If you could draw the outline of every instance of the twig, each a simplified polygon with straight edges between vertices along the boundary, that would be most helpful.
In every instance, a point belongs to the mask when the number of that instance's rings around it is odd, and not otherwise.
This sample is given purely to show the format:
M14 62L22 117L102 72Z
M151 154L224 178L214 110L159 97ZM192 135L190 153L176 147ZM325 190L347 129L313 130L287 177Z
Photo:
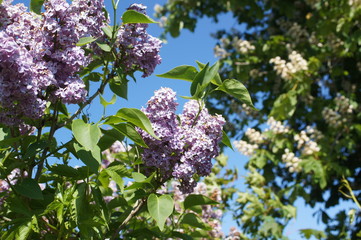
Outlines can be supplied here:
M145 204L146 200L144 199L138 199L136 203L132 210L127 217L119 226L116 230L111 238L111 240L114 240L117 236L118 234L129 222L137 213L144 204Z

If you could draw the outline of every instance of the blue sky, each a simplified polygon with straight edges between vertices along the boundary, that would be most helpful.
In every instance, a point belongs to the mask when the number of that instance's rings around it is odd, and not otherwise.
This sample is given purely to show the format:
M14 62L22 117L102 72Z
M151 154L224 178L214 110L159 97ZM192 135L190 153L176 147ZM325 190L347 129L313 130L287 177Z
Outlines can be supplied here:
M194 33L191 33L187 30L183 31L181 35L176 39L169 37L167 43L163 45L160 53L162 57L162 64L157 67L153 75L147 78L140 78L141 73L136 75L137 82L129 81L128 97L128 101L118 98L116 104L108 107L107 112L108 115L114 113L119 109L125 107L141 108L153 94L153 92L161 87L169 87L176 91L179 96L185 96L189 95L189 91L190 83L185 81L159 78L154 75L163 73L179 65L192 65L196 66L195 60L206 63L209 62L212 64L217 60L214 56L213 52L213 48L216 42L210 35L219 29L224 28L228 29L235 26L235 22L229 14L220 16L218 25L214 23L209 19L204 19L200 20ZM323 226L318 226L315 217L311 217L314 210L304 207L303 201L297 201L298 212L297 219L291 221L285 232L288 237L292 240L297 240L301 239L297 230L304 228L312 228L321 230ZM229 163L230 167L238 166L239 170L239 180L237 184L241 190L246 190L242 183L242 177L246 173L243 167L248 159L239 153L228 150L226 152L230 159ZM86 111L94 121L97 121L102 112L102 107L99 103L98 98ZM144 0L136 3L141 3L148 6L147 12L151 17L153 14L153 6L157 3L162 5L165 1L163 0ZM230 227L236 225L232 219L230 214L227 214L224 220L224 232L227 233ZM156 24L151 24L147 31L154 36L159 36L163 30ZM121 0L118 9L118 16L121 16L126 7L135 2L127 0ZM108 89L104 96L108 101L112 95ZM111 12L111 0L106 0L107 9ZM185 100L177 97L181 107ZM16 2L29 2L27 1L17 1ZM61 133L66 135L71 133ZM66 136L58 136L63 138Z

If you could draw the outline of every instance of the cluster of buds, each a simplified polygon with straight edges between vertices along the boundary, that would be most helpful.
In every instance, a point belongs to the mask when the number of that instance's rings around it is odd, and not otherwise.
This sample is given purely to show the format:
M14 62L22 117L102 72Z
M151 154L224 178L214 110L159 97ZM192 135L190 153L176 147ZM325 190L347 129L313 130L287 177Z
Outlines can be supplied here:
M255 46L250 43L250 42L246 40L238 39L238 37L235 37L233 40L233 46L237 52L241 53L242 54L247 54L255 50Z
M325 107L322 112L322 115L325 120L327 123L328 124L336 128L337 128L343 125L343 123L347 121L346 118L342 118L342 116L336 111L330 108L326 107Z
M339 95L334 99L335 105L336 105L335 110L328 107L325 107L322 112L322 114L326 122L330 125L336 128L340 127L346 123L350 115L351 114L352 114L355 109L355 105L352 104L351 100L345 97L346 96Z
M250 141L251 142L257 144L261 144L263 142L264 138L264 137L261 132L258 131L252 128L248 128L245 133L245 134L248 138Z
M280 19L276 21L282 31L284 31L286 35L293 39L294 41L298 42L302 39L305 39L309 37L309 35L306 29L304 29L296 22L292 22L286 21L282 19Z
M270 59L269 63L274 64L274 69L277 73L282 78L286 80L291 80L296 73L302 71L308 70L308 66L307 62L300 54L295 51L293 51L288 55L290 62L287 62L278 56L274 58Z
M353 112L355 108L353 104L352 106L351 100L342 95L338 95L334 100L334 101L336 105L336 110L341 113L344 114L349 114Z
M257 144L249 144L248 142L241 140L237 141L234 141L233 143L236 149L244 155L249 157L252 156L259 147L259 145Z
M267 120L267 124L269 125L269 130L276 134L281 134L288 133L290 130L288 126L286 126L280 121L275 120L273 117L271 117Z
M282 156L282 160L286 165L290 173L296 172L300 172L302 169L299 164L302 160L300 158L296 157L294 153L289 150L287 147L285 150L285 152Z
M297 148L300 149L302 154L305 155L311 155L315 153L320 151L320 148L317 143L310 138L307 134L306 131L301 131L300 134L296 134L294 137L294 139L297 143Z

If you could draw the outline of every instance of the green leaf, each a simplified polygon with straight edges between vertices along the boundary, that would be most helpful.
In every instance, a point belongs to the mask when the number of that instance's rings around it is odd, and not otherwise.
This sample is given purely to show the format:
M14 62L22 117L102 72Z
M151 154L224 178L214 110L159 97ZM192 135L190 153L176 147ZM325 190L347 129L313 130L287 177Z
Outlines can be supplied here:
M78 171L72 167L64 164L57 164L59 165L55 165L51 166L49 170L54 173L60 176L70 177L72 178L76 178L78 175Z
M227 134L223 129L222 131L223 135L222 136L222 143L233 150L234 150L230 140Z
M296 109L297 101L297 95L295 91L290 91L288 92L280 95L276 100L271 111L270 116L274 116L277 120L282 120L290 118L294 113Z
M137 109L133 108L122 108L117 112L116 116L120 117L124 119L138 127L139 127L148 133L153 137L157 139L159 139L155 134L152 127L151 123L145 114L141 111Z
M85 123L83 120L79 119L73 121L72 126L73 135L78 142L88 150L95 148L96 147L101 135L100 127L99 129L98 125L93 125Z
M182 224L186 224L193 227L204 229L211 228L205 224L198 216L193 213L188 213L182 218L181 223Z
M75 143L74 144L74 148L76 152L77 156L85 165L89 167L92 172L97 173L100 165L101 159L100 148L97 146L94 147L91 151L86 149Z
M128 81L126 79L122 81L120 80L116 80L120 78L114 78L116 79L112 79L109 83L109 86L112 92L116 94L118 96L122 98L127 99L128 87Z
M109 102L106 101L100 93L99 98L100 96L100 102L104 107L105 109L108 105L112 105L115 104L116 100L116 96L114 93L113 96Z
M144 182L142 181L146 180L146 176L141 173L135 172L132 173L132 177L135 181L136 182Z
M135 130L133 126L128 124L121 124L113 125L114 124L110 125L115 129L121 133L125 136L132 140L132 141L138 145L143 147L148 148L148 147L139 133Z
M207 197L202 195L192 194L187 196L184 202L184 207L185 209L189 209L193 206L200 205L215 205L219 204L219 203Z
M78 42L77 41L76 46L83 46L90 43L94 42L97 38L91 37L82 37L84 38L80 38Z
M218 72L217 72L214 77L211 81L211 83L212 83L217 86L220 86L222 83L222 81ZM197 64L200 70L201 70L207 65L198 61L196 61Z
M157 224L161 231L163 231L165 222L167 218L171 215L173 211L174 203L172 197L168 195L163 195L159 197L155 194L154 195L153 193L149 195L147 202L148 211L152 218L156 220Z
M100 139L98 143L98 147L99 146L101 151L103 151L107 149L112 146L113 143L118 140L119 141L123 141L124 139L124 135L118 131L119 130L113 129L107 130L101 129L101 131L103 135Z
M44 2L44 0L31 0L30 5L30 10L35 13L40 15L41 13L42 6Z
M103 51L107 52L111 52L111 47L108 45L104 43L100 43L96 42L96 43Z
M119 175L118 172L114 171L110 168L109 169L105 169L106 172L114 182L118 185L121 192L123 193L124 189L124 181L122 177L122 176Z
M218 90L219 90L224 92L236 98L247 105L253 108L254 108L250 95L248 91L244 85L240 82L234 79L226 79L220 86L215 89Z
M103 31L110 40L112 38L113 30L114 26L106 25L108 26L103 27L102 29Z
M210 68L208 62L203 69L198 73L196 75L192 83L191 88L191 95L194 96L201 97L201 94L207 87L211 81L215 76L218 72L219 68L219 63L218 61L212 66Z
M26 150L26 152L23 158L26 159L33 157L39 152L43 151L43 149L49 144L46 141L42 140L31 144Z
M127 10L122 16L122 18L123 24L138 23L157 23L157 22L150 18L150 17L138 12L134 10Z
M43 195L41 190L38 184L34 179L26 178L21 182L19 183L14 186L15 191L24 196L29 198L34 199L43 200Z
M317 230L313 229L300 229L301 236L306 237L304 238L309 239L313 236L318 239L325 239L326 237L325 233L322 231Z
M172 70L171 70L167 72L156 76L165 78L176 79L184 80L189 81L193 81L198 72L196 68L192 66L184 65L173 68Z

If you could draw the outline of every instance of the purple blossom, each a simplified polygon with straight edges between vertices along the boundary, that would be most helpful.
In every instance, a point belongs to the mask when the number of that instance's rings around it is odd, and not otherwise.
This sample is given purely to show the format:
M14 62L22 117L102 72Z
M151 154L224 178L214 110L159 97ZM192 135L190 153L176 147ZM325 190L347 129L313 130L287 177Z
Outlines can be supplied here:
M212 166L211 159L215 157L219 154L219 143L222 137L222 128L225 122L223 118L219 115L213 116L209 114L207 109L202 106L196 101L193 100L185 104L183 112L179 117L180 123L175 113L177 105L174 91L168 88L162 88L154 93L156 94L148 101L146 108L142 110L150 120L156 135L161 139L159 140L155 139L145 132L139 129L139 131L149 148L144 149L142 157L146 166L159 168L163 174L164 180L174 177L180 181L180 190L185 193L192 192L197 183L192 179L196 174L200 176L206 176L210 174Z
M161 58L159 54L162 42L158 39L148 34L146 30L149 24L125 24L119 29L118 36L118 46L120 50L119 63L122 66L125 73L130 74L138 70L143 72L142 77L146 77L152 74L156 66L161 63ZM146 14L146 7L141 4L132 4L127 10L134 10L144 14Z
M65 103L79 103L84 101L87 94L84 83L80 79L77 73L90 62L90 56L86 56L85 51L76 45L80 38L88 36L101 37L102 33L101 29L105 24L106 20L103 11L104 4L102 0L75 0L70 4L65 0L50 0L45 2L44 7L45 11L41 17L31 12L27 12L27 8L22 4L11 5L11 1L6 0L0 6L0 123L11 126L19 126L24 122L24 118L36 119L43 116L47 101L54 101L59 100Z

